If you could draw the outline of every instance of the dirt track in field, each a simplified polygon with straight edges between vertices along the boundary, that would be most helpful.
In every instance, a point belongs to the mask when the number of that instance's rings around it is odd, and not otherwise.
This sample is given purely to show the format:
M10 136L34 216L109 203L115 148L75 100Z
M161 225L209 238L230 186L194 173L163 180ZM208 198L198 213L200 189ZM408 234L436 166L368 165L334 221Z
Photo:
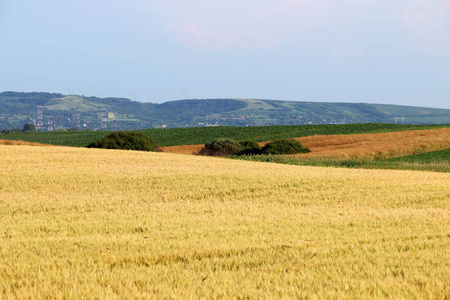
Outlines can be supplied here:
M335 157L339 158L356 157L394 157L406 155L414 153L438 150L450 147L450 128L438 128L440 129L406 131L368 134L338 135L317 135L300 138L297 138L303 145L311 149L311 153L295 155L305 157ZM168 153L186 154L191 155L197 153L204 145L182 145L184 146L163 147L162 151ZM265 142L259 144L263 146Z

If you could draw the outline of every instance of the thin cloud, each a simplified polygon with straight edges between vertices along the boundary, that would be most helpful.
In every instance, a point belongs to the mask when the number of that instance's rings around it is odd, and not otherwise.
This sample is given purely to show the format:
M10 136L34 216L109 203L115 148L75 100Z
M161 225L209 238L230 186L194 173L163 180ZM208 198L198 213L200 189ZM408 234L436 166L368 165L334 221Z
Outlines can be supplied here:
M449 10L450 12L450 0L446 0L442 5L442 12L440 13L444 13L444 14L448 12Z
M281 1L274 6L273 11L276 14L295 16L301 13L307 12L309 14L313 13L314 17L320 18L318 17L323 17L326 12L330 9L335 6L334 2L330 0L287 0L285 1Z
M155 6L169 21L165 26L166 31L185 46L200 49L220 49L224 50L235 49L278 49L286 43L302 43L306 44L317 43L318 37L323 36L330 13L337 6L332 0L287 0L281 1L269 0L263 1L249 0L244 2L236 0L222 1L199 1L194 5L174 0L169 0ZM345 45L342 47L349 47L352 45ZM340 13L346 10L341 9Z
M166 27L166 32L171 33L176 35L180 41L180 42L189 47L198 48L223 49L228 49L234 46L234 39L231 33L227 31L220 32L204 28L192 22L187 23L172 24Z
M342 48L340 47L336 47L334 50L338 55L346 58L348 57L352 57L356 58L361 59L365 57L365 53L363 50L359 49L356 48L352 46L348 46L349 47Z
M403 9L403 24L406 36L410 44L415 48L421 50L426 50L438 53L450 53L450 0L418 0Z

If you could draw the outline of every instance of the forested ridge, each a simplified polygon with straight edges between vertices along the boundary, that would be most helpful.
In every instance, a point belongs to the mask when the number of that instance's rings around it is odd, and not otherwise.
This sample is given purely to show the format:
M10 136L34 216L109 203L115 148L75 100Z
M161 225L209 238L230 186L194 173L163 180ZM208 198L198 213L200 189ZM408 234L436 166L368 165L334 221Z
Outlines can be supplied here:
M171 101L158 104L149 102L145 103L122 98L110 98L89 97L78 95L65 95L58 93L35 92L29 93L8 91L0 93L0 129L22 128L26 123L35 123L37 118L37 106L44 106L43 115L44 124L49 117L53 117L55 129L68 129L76 127L78 117L81 130L91 130L102 129L113 130L155 128L196 127L217 125L226 126L255 126L278 125L367 123L371 122L382 123L390 123L395 122L407 124L450 124L450 109L444 109L361 103L345 103L290 101L255 99L195 99Z

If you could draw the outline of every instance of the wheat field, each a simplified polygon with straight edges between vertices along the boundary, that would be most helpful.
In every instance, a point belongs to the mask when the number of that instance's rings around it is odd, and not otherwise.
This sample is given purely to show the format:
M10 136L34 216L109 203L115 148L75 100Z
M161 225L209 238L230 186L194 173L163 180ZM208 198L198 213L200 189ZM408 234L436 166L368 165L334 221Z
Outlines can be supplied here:
M304 145L313 150L309 153L296 155L302 157L334 157L339 158L360 157L383 158L391 158L445 149L450 147L450 128L437 128L439 129L417 130L394 132L389 132L366 134L338 135L317 135L300 138L297 139Z
M403 156L437 150L445 149L450 147L450 128L437 128L439 129L417 130L361 134L331 135L315 135L299 138L295 138L303 145L311 149L311 152L299 154L294 156L301 157L306 157L359 158L365 157L376 158L389 158ZM204 145L183 145L167 147L162 147L162 151L167 153L188 154L197 154ZM260 146L264 146L267 142L259 142Z
M405 299L445 299L450 297L450 174L443 173L304 167L171 154L61 147L35 147L20 145L0 145L0 299L50 298L54 299L209 298L256 298L353 299L376 298Z

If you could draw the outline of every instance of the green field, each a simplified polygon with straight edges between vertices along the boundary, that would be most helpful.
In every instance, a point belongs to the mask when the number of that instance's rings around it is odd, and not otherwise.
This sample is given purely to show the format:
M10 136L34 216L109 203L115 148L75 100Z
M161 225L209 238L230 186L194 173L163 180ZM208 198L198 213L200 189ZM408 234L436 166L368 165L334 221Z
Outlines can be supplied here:
M428 152L419 154L406 156L397 158L388 159L389 162L404 162L423 163L450 162L450 149L444 149L444 150Z
M412 130L419 130L449 127L450 125L400 125L380 123L366 123L362 124L328 125L291 125L248 127L204 127L182 128L160 129L146 129L141 131L154 139L159 146L163 147L181 145L186 145L203 144L222 137L231 138L236 140L250 138L259 142L283 138L291 138L315 135L330 135L347 134L370 133ZM28 134L22 134L0 135L0 139L20 140L47 144L60 145L79 147L84 147L91 142L101 138L112 132L105 131L83 131L81 132L60 132Z
M270 162L282 164L306 166L338 167L368 169L387 169L412 170L442 172L450 173L450 148L444 150L428 152L415 155L411 155L402 157L387 159L380 159L376 160L367 158L341 159L314 157L302 158L286 156L269 155L253 156L236 156L232 158L250 161Z
M351 134L389 132L396 131L432 129L449 127L449 125L403 125L372 123L365 124L323 125L271 126L249 127L204 127L161 129L147 129L139 131L153 138L159 146L164 147L170 146L203 144L222 137L231 138L236 140L249 138L259 142L283 138L291 138L315 135L328 135ZM450 172L449 154L450 150L444 150L397 158L375 160L367 158L338 159L328 158L299 158L280 156L246 156L238 158L245 160L269 162L294 165L303 165L333 167L380 169L394 169ZM77 147L84 147L91 142L102 138L112 132L108 131L81 131L79 132L64 132L21 134L0 135L0 139L19 140L30 142Z

